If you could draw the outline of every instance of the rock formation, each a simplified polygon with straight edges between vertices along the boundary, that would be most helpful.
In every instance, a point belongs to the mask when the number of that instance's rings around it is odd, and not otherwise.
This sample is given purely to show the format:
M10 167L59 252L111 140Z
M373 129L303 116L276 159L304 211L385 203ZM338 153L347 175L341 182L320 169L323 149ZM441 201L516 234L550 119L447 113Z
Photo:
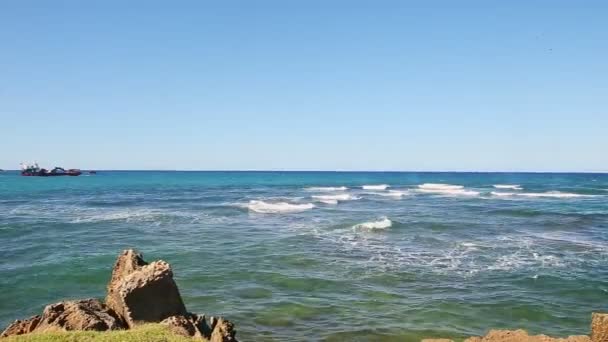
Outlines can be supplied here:
M123 329L126 327L122 319L113 311L97 299L87 299L75 301L66 301L46 306L42 314L23 321L17 320L6 329L0 336L18 335L29 333L34 331L41 332L51 330L90 330L101 331Z
M53 330L91 330L102 331L132 328L143 323L160 322L179 334L213 342L236 342L236 331L232 323L222 318L211 317L208 324L204 315L191 314L186 310L173 276L171 266L164 261L156 261L149 264L143 260L142 255L132 250L125 250L118 258L113 269L111 279L107 287L107 294L105 303L95 299L60 302L46 307L41 315L34 316L26 320L18 320L11 324L2 332L1 337Z
M570 336L566 338L554 338L544 335L529 335L525 330L490 330L486 336L480 337L472 337L465 340L465 342L591 342L591 339L587 336Z
M173 274L170 265L162 260L146 264L141 255L132 250L126 250L119 256L112 274L111 280L107 287L108 293L106 300L108 306L124 318L128 326L132 328L140 322L159 322L166 318L176 315L185 315L187 312L173 278Z
M594 342L608 342L608 314L604 313L593 313L592 317L591 330L591 340Z

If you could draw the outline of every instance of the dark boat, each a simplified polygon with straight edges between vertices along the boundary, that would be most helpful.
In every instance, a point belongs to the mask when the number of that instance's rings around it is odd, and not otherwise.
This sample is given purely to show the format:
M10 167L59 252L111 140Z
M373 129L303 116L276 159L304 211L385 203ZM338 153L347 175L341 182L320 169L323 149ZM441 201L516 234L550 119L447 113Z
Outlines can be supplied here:
M60 167L56 167L51 170L50 171L39 167L37 163L30 165L22 165L22 169L21 174L23 176L38 176L42 177L59 176L79 176L82 172L78 169L70 169L66 170Z

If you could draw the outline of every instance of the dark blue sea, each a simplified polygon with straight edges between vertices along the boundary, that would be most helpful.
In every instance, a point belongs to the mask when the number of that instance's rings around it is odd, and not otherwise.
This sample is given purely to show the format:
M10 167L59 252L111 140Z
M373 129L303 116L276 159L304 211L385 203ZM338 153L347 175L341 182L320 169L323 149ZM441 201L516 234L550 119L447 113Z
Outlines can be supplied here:
M421 337L458 337L483 333L489 328L519 328L556 335L588 333L591 311L608 311L608 174L478 173L286 172L151 172L102 171L97 174L74 177L20 177L17 172L0 172L0 325L41 312L44 305L69 298L104 297L113 262L122 249L137 247L148 261L163 259L170 263L189 311L225 316L236 323L239 337L246 341L393 341L416 341Z

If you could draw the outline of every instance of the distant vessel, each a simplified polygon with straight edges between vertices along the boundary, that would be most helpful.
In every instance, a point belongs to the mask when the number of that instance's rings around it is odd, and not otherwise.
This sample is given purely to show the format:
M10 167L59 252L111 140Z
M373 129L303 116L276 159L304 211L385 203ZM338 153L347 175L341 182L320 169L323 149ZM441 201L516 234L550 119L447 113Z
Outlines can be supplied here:
M51 176L79 176L82 172L78 169L70 169L66 170L60 167L56 167L49 171L49 170L39 167L38 163L35 162L31 164L27 164L21 163L21 176L40 176L44 177Z

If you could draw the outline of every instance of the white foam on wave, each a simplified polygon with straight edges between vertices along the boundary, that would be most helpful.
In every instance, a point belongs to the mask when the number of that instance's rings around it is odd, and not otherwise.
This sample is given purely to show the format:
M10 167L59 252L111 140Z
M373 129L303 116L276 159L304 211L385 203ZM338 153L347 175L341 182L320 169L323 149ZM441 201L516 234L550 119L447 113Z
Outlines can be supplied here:
M386 217L384 217L380 219L379 220L366 222L358 224L353 226L353 229L358 230L367 230L386 229L391 227L392 225L392 221Z
M497 189L505 189L518 190L522 190L522 187L519 185L500 184L499 184L494 184L493 187Z
M478 191L468 190L464 189L464 186L460 185L443 184L429 183L418 185L417 191L425 193L439 194L443 195L454 196L477 196L480 194Z
M582 194L568 193L556 191L549 191L551 192L537 193L525 193L503 192L491 192L491 195L504 197L509 196L527 197L534 198L568 198L591 197L595 197L595 195L586 195Z
M371 194L379 196L395 198L402 198L403 196L410 195L410 192L406 190L407 191L399 190L390 190L387 192L374 192L369 194Z
M492 191L490 194L494 196L502 196L500 197L514 196L518 194L511 192L500 192Z
M359 199L359 198L350 194L336 194L334 195L315 195L311 196L313 199L321 201L327 200L344 201L354 200Z
M430 190L457 190L462 189L465 187L461 185L444 184L434 183L425 183L417 186L419 189Z
M300 212L308 210L314 208L315 204L309 203L296 204L285 202L266 202L259 200L251 200L247 206L249 210L259 213L281 213Z
M339 186L341 187L311 187L305 188L306 191L319 192L327 192L340 191L344 191L348 190L348 188L344 186Z
M523 193L519 194L520 196L529 197L541 197L560 198L564 198L585 197L593 197L593 195L587 195L571 193L568 193L556 191L549 191L551 192L539 193Z
M378 185L364 185L363 184L362 189L367 190L385 190L390 186L386 184L380 184Z
M334 199L322 199L318 201L325 204L333 205L337 205L338 204L338 200Z

